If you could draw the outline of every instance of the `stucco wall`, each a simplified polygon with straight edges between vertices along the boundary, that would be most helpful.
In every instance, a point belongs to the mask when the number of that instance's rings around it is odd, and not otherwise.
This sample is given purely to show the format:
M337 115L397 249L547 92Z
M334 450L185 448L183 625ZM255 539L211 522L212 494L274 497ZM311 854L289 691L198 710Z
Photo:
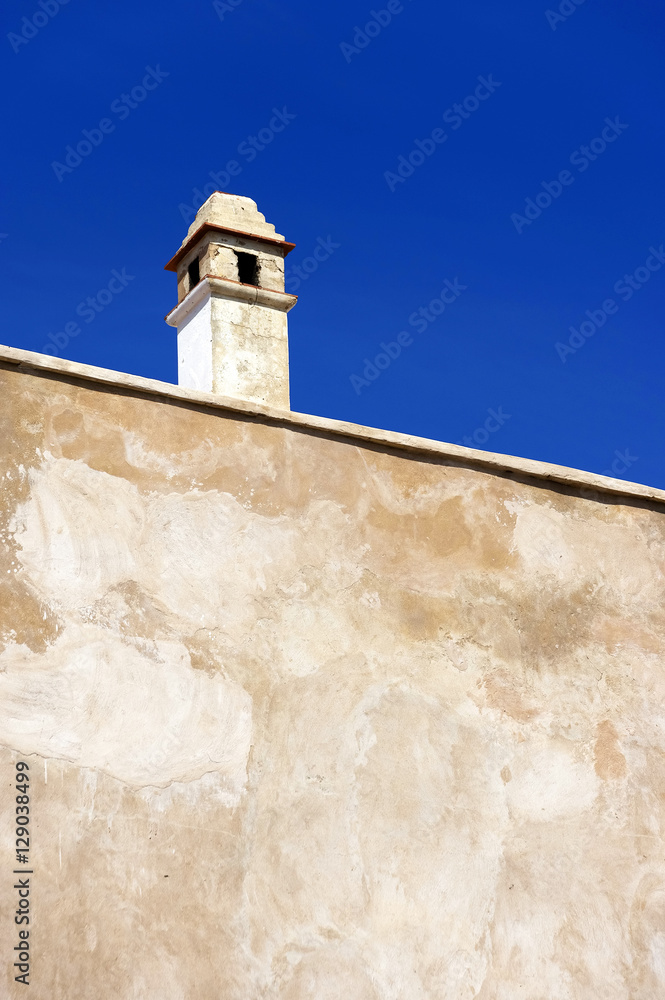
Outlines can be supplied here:
M34 1000L339 1000L655 1000L665 994L665 512L657 504L526 481L301 429L4 366L0 370L2 407L0 557L0 772L7 794L1 820L4 866L0 874L2 994L26 995L13 980L13 761L28 761L32 779L31 987Z

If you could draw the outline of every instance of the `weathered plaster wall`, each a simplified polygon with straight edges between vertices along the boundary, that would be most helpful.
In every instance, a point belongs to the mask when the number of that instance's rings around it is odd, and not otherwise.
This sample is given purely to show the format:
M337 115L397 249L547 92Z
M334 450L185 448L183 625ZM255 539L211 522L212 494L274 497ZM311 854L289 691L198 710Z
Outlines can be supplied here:
M339 1000L654 1000L665 995L665 572L665 511L656 505L557 489L306 431L7 367L0 370L2 407L0 492L0 774L10 797L1 818L4 867L0 874L3 996L23 996L12 980L12 762L25 758L33 776L32 997L36 1000Z

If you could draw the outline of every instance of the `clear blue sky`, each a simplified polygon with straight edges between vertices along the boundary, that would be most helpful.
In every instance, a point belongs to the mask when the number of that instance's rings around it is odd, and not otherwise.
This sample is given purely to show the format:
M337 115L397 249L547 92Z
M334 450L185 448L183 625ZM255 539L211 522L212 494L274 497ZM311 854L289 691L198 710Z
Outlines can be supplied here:
M4 282L2 343L39 352L72 323L81 331L57 351L72 360L176 382L175 332L162 321L176 301L175 277L162 269L183 238L195 194L235 160L235 177L218 186L253 198L278 231L297 244L287 263L311 269L288 277L301 299L289 316L293 409L600 472L614 468L624 478L665 488L663 429L665 264L665 162L663 138L665 20L660 2L614 0L552 3L518 0L454 3L413 0L323 4L294 0L110 3L4 0L2 16L3 158L0 253ZM333 251L313 269L319 239ZM66 151L84 141L82 162ZM85 311L90 296L103 311Z

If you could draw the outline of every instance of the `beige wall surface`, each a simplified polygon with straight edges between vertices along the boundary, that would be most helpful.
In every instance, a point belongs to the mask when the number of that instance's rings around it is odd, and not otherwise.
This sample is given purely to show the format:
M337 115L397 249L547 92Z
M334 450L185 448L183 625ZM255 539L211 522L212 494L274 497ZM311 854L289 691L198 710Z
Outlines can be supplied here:
M655 1000L665 996L665 508L654 503L566 489L236 414L1 366L0 561L0 773L5 793L0 825L1 996L56 1000ZM14 982L14 761L27 761L31 777L30 990Z

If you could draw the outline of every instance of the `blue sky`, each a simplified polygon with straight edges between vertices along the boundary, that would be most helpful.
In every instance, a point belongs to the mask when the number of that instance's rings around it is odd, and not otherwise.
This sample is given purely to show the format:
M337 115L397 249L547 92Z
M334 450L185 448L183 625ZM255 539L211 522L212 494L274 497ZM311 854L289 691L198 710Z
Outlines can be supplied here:
M2 343L39 352L48 344L68 359L176 382L175 333L162 319L176 302L175 276L162 268L179 246L199 192L235 160L226 190L249 196L296 248L289 257L289 288L301 296L290 316L292 409L600 472L665 488L665 454L662 447L664 381L665 207L663 132L665 22L661 3L587 0L438 3L415 0L322 4L293 0L84 4L81 0L5 0L3 7L4 176L0 221L5 326ZM277 110L285 125L272 132Z

